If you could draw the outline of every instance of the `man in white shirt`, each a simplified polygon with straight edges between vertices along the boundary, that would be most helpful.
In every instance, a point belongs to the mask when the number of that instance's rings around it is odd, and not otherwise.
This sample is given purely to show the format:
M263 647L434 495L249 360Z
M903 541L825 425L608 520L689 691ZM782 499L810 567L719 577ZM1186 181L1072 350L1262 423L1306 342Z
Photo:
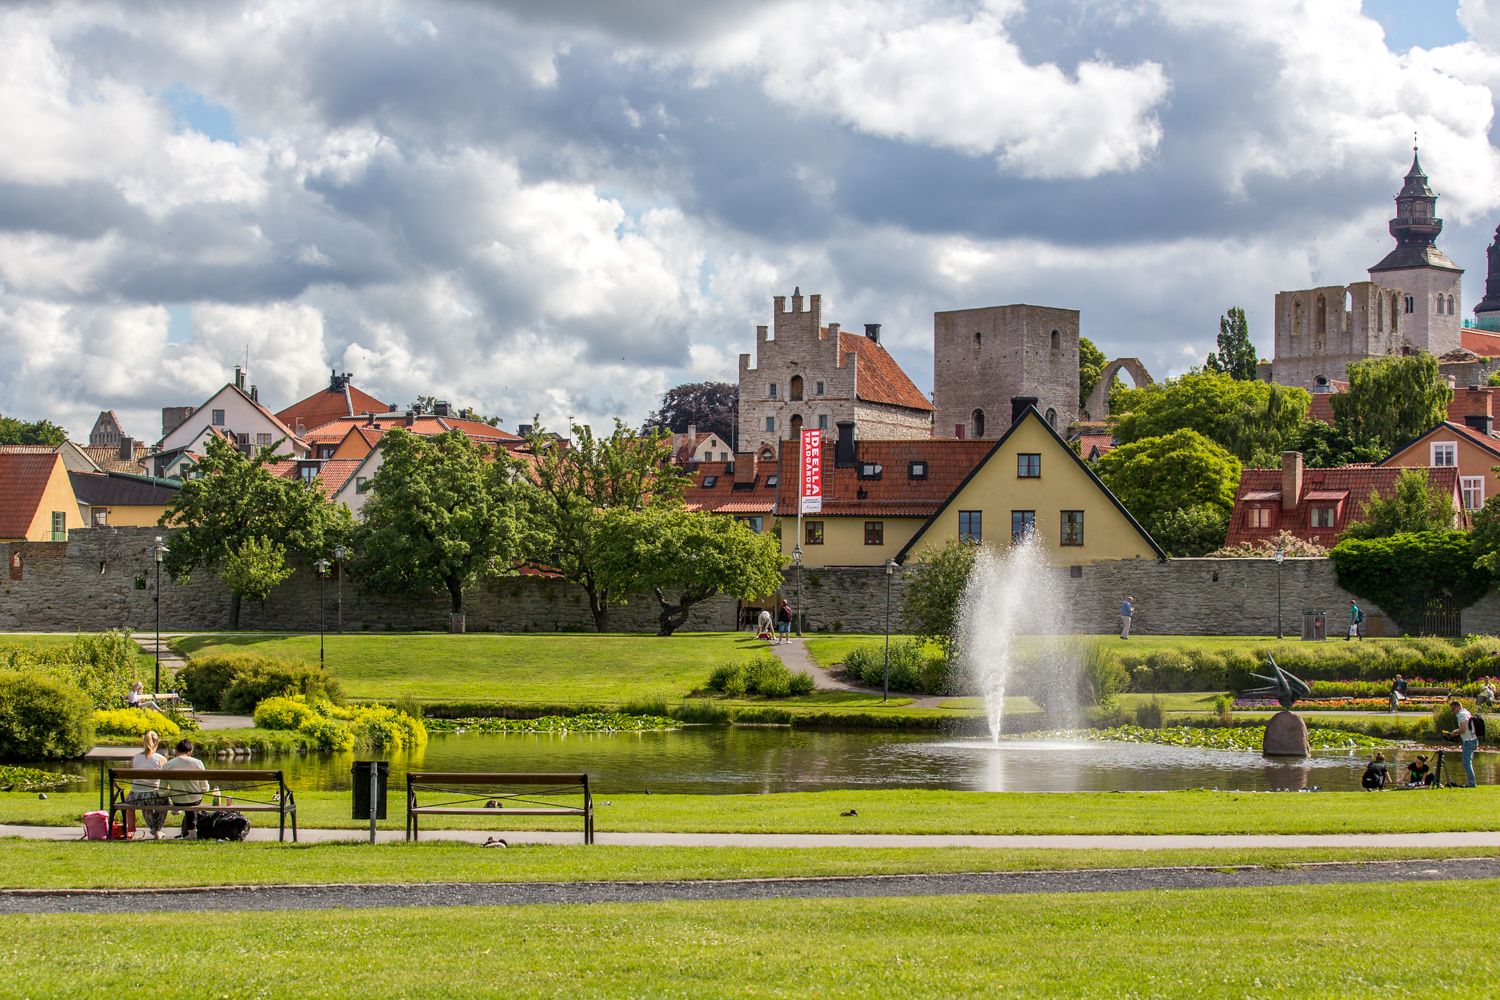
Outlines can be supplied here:
M1462 752L1462 761L1467 779L1467 787L1476 787L1476 780L1473 764L1473 757L1478 745L1478 736L1475 730L1471 713L1463 707L1459 700L1455 699L1450 702L1450 708L1454 711L1456 719L1456 729L1447 735L1460 741Z
M209 783L201 778L168 778L164 775L163 785L173 806L201 804L203 794L209 791ZM194 745L190 739L183 739L176 745L175 754L161 769L165 772L184 770L205 770L204 764L193 756ZM191 831L196 831L196 813L185 810L182 826L181 839L186 839Z

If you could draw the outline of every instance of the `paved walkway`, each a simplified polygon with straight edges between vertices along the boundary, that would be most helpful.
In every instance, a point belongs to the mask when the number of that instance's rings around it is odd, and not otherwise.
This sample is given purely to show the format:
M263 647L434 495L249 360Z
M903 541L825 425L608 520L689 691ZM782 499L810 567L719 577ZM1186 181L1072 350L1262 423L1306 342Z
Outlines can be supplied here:
M793 673L804 670L813 676L816 690L854 692L873 695L882 695L881 690L855 685L836 678L820 665L806 650L803 638L794 638L788 643L773 643L769 647ZM914 696L902 694L891 697L906 703L901 707L918 708L938 708L942 702L952 700L952 696Z
M0 913L100 913L321 910L338 908L496 906L550 904L639 903L670 901L866 898L1205 889L1368 883L1465 881L1500 877L1500 858L1269 867L1245 866L1230 868L1178 867L1056 871L681 881L660 881L287 885L111 890L0 890ZM504 853L495 851L496 868L503 871Z

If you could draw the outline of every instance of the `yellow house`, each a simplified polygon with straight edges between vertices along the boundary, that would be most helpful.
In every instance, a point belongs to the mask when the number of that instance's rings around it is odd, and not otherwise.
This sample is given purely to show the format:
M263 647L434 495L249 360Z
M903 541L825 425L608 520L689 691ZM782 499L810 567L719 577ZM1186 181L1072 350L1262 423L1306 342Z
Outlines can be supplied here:
M84 526L156 526L181 487L181 481L112 472L70 472L69 478L80 509L87 517Z
M907 564L955 537L974 542L1005 542L1031 534L1042 540L1053 566L1083 565L1105 560L1142 558L1165 559L1166 554L1028 401L1016 399L1017 419L998 441L939 439L898 441L854 440L852 425L839 425L839 441L824 446L822 512L804 516L801 536L795 528L799 455L794 443L784 449L777 512L783 522L783 553L789 558L799 542L805 567L875 565L891 560Z
M62 456L54 452L42 454L0 454L0 542L24 541L37 542L67 542L67 529L79 527L79 508Z

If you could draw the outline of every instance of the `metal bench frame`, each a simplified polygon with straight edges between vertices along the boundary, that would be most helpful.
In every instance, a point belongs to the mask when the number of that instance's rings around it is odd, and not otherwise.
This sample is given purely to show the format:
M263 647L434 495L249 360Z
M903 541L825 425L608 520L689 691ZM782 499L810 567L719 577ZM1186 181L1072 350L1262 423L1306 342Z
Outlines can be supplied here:
M282 770L216 769L184 769L180 770L112 768L109 773L109 840L113 838L115 812L155 810L185 812L235 811L240 812L274 812L279 814L278 841L284 842L288 816L290 816L293 842L297 842L296 805L293 791L286 785ZM171 804L149 807L125 801L133 779L145 779L163 781L199 780L224 783L276 784L278 799L270 802L246 801L231 805L197 804ZM221 793L238 793L247 790L236 788L221 789ZM172 794L164 786L162 794Z
M452 772L407 772L407 841L418 841L420 815L570 815L584 818L584 844L594 844L594 817L592 797L587 774ZM472 794L457 789L442 787L455 785L526 786L547 786L547 791L502 793L484 792ZM582 787L583 807L566 807L535 800L540 797L571 792L574 786ZM444 792L461 797L458 803L450 805L420 806L417 800L418 790ZM518 807L469 805L482 799L487 801L523 803Z

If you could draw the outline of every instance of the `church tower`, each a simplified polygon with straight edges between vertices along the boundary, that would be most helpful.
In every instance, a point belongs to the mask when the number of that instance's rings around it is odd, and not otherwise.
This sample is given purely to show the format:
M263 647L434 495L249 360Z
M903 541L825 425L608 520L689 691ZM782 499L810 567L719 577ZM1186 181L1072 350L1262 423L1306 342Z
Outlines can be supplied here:
M1414 150L1414 159L1401 190L1396 196L1397 213L1389 222L1389 233L1397 240L1397 247L1368 271L1372 282L1392 291L1404 346L1423 349L1440 356L1461 346L1461 324L1456 311L1461 298L1461 270L1434 244L1444 224L1435 211L1436 199Z
M1484 299L1473 308L1476 320L1475 324L1479 329L1500 331L1500 227L1497 227L1495 239L1487 250L1488 265Z

